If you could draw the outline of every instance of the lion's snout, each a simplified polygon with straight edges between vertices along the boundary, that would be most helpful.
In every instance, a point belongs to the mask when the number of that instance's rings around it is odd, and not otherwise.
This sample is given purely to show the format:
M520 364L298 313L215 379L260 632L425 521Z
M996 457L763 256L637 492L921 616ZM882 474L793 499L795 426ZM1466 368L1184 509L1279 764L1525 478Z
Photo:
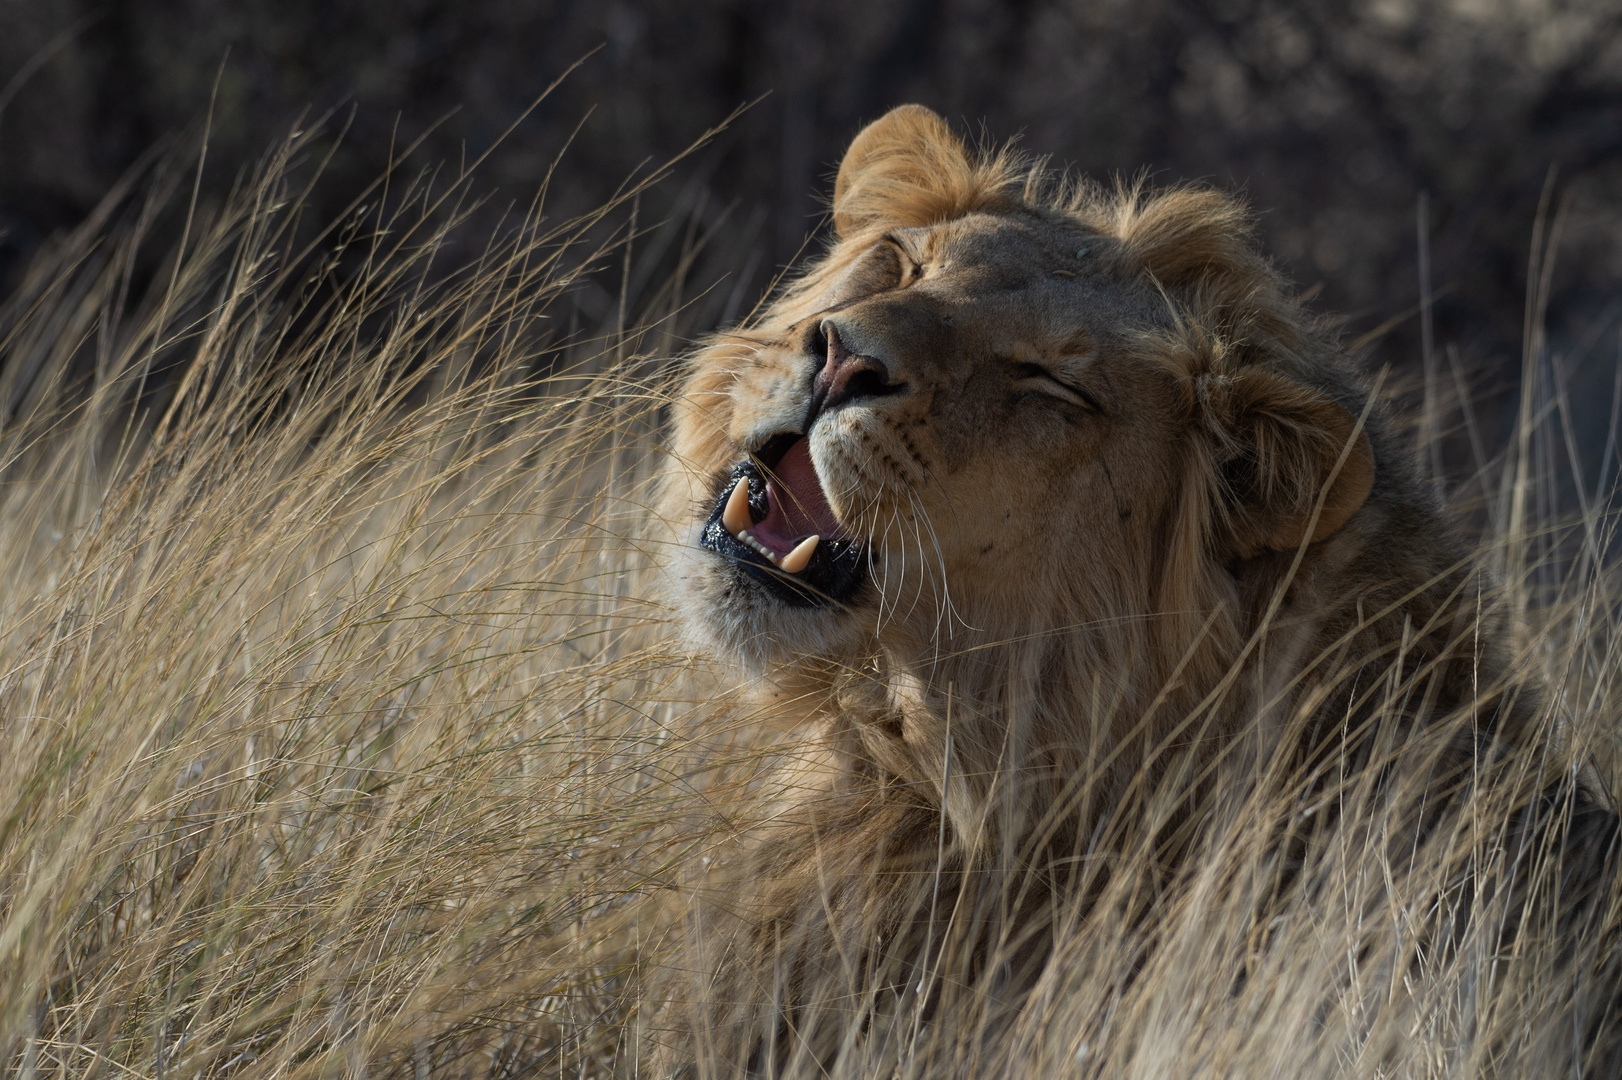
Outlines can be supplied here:
M823 346L820 352L825 359L813 382L813 398L811 422L821 413L831 411L848 401L859 398L888 396L904 392L908 385L893 378L888 364L879 356L851 350L845 345L845 337L835 316L821 321L818 336Z

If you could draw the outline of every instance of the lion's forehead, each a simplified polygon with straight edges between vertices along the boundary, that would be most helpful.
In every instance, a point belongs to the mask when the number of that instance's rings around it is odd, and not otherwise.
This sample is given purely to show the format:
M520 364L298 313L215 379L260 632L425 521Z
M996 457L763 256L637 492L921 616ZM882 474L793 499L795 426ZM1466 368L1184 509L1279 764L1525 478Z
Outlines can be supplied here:
M1088 250L1093 241L1079 226L1037 219L987 214L975 214L927 227L927 235L908 237L909 253L970 286L1000 290L1022 290L1046 284L1055 271L1075 270L1078 264L1077 252Z
M1122 284L1100 270L1094 253L1105 241L1076 224L980 213L933 225L894 230L877 239L867 238L843 251L836 249L830 260L855 266L874 251L893 244L922 268L922 276L910 289L922 303L946 304L955 331L983 337L1019 339L1041 347L1046 337L1065 342L1080 333L1097 332L1101 315L1120 315L1126 308ZM844 282L837 279L813 307L845 307L864 298L833 295Z

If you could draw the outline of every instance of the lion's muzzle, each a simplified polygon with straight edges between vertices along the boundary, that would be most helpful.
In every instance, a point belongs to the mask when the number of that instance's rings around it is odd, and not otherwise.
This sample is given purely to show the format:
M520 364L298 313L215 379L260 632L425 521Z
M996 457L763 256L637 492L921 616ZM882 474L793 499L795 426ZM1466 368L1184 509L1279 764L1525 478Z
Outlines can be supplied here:
M791 434L773 441L762 453L737 463L719 492L699 536L699 545L732 562L735 567L787 604L804 608L848 600L865 578L867 558L860 540L847 536L830 507L809 453L809 439ZM764 468L762 460L776 456L776 461Z

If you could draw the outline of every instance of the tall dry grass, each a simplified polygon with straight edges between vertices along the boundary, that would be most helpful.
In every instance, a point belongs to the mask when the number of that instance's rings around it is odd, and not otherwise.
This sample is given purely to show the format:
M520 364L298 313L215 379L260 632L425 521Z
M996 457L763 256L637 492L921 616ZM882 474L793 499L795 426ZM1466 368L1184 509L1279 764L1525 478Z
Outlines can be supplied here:
M7 743L0 776L0 1062L24 1075L394 1072L633 1068L639 965L661 945L639 912L703 840L692 798L712 760L681 732L694 684L648 584L646 491L654 461L663 368L632 353L633 335L582 331L573 342L547 324L585 273L623 254L636 183L591 218L549 225L538 202L469 267L432 265L457 227L468 186L424 173L299 249L297 162L310 143L296 137L191 234L146 297L129 297L129 271L158 201L187 206L184 176L68 239L8 311L0 521L0 708ZM665 294L639 340L669 356L683 301Z
M303 247L297 136L209 215L178 173L125 193L39 264L4 313L0 490L0 1066L21 1076L647 1075L672 971L696 960L679 946L687 883L726 861L777 792L771 748L727 674L684 652L656 570L667 533L650 513L663 406L691 313L678 285L573 336L556 325L569 289L625 252L636 183L585 220L548 224L539 199L466 266L439 266L467 195L466 177L391 178L360 208ZM1004 1001L946 958L902 971L834 970L814 996L846 1003L829 1015L850 1034L839 1075L1386 1076L1581 1075L1586 1016L1607 1006L1600 969L1617 947L1617 894L1579 937L1539 915L1567 857L1514 831L1527 780L1612 760L1620 593L1608 563L1615 454L1589 479L1567 431L1557 358L1531 333L1517 438L1458 489L1487 523L1484 553L1505 582L1500 603L1522 618L1516 676L1546 685L1540 760L1482 783L1469 801L1413 834L1414 806L1427 798L1419 751L1333 787L1342 824L1297 848L1279 844L1278 822L1324 810L1265 783L1241 789L1198 840L1193 872L1166 889L1147 831L1122 830L1105 876L1082 879L1093 914L1066 922L1034 994ZM130 286L146 223L164 206L190 207L187 239L141 296ZM1516 861L1529 867L1530 893L1478 885ZM1018 926L980 927L978 942L1017 940ZM1279 898L1280 864L1312 885ZM880 1007L876 996L918 975L917 987ZM742 1062L703 1060L700 1075L733 1073ZM788 1055L789 1071L819 1076L817 1062ZM1472 431L1467 392L1448 415ZM1402 709L1400 675L1386 688L1393 717ZM1579 507L1561 507L1553 490L1583 492Z

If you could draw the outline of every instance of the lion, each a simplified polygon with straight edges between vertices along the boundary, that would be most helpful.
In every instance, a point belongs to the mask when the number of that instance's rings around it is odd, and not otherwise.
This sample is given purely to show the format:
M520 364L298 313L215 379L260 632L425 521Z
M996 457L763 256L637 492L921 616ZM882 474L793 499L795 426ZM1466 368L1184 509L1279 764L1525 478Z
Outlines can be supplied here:
M1009 1003L1049 976L1061 927L1098 915L1113 876L1093 856L1137 845L1153 890L1171 889L1207 825L1266 776L1286 776L1307 803L1350 767L1397 791L1393 760L1422 757L1428 792L1453 791L1543 735L1538 690L1515 672L1490 582L1328 320L1309 313L1260 249L1243 205L1210 188L1056 184L1010 149L972 151L935 112L908 104L863 128L842 159L832 193L833 243L752 320L693 353L673 417L664 511L682 530L673 574L693 645L736 666L791 735L783 791L736 870L695 907L671 1065L746 1075L834 1071L907 1026L940 1025L952 993ZM1518 822L1582 837L1594 867L1611 867L1615 819L1576 784L1554 791L1531 780ZM1303 890L1300 853L1279 873L1278 894ZM1111 909L1123 925L1140 926L1154 905ZM1413 816L1421 835L1446 799L1439 793ZM1313 841L1292 824L1291 849L1305 853Z

